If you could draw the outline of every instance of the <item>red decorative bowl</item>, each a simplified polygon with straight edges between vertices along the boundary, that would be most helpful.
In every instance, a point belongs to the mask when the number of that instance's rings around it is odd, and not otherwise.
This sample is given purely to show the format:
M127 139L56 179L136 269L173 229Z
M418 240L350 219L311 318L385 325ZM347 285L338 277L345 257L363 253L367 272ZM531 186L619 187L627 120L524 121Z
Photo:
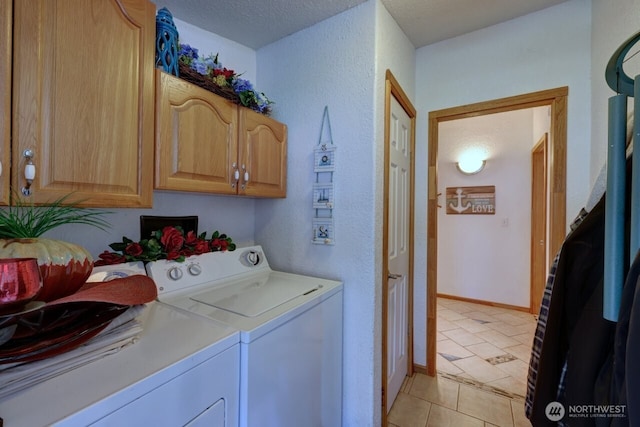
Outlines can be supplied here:
M10 258L6 259L0 259L0 314L4 314L19 310L36 297L42 289L43 283L37 259L35 258Z
M0 239L0 259L11 258L37 258L43 282L43 290L38 296L39 301L49 302L73 294L84 285L93 268L93 260L89 252L82 247L72 243L59 240L42 238L26 238L22 239Z

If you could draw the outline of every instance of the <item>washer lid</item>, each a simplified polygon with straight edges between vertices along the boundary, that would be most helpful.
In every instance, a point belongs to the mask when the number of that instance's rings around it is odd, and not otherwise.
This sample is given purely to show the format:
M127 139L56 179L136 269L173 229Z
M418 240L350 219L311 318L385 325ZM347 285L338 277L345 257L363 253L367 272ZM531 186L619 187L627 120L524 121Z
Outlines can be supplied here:
M323 287L314 280L303 280L269 274L270 275L262 275L225 286L212 289L190 297L193 300L210 306L246 317L256 317L278 306L303 295L307 295Z

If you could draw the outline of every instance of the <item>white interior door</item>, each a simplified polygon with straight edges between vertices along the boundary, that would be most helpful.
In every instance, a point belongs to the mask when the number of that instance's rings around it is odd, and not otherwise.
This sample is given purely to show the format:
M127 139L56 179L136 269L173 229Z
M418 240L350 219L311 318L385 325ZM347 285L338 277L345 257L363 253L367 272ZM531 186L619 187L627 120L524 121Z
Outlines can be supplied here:
M408 301L410 254L409 244L411 179L411 155L410 151L411 131L411 119L396 99L391 97L389 164L388 233L388 268L387 347L387 411L389 411L398 393L407 373L408 341Z

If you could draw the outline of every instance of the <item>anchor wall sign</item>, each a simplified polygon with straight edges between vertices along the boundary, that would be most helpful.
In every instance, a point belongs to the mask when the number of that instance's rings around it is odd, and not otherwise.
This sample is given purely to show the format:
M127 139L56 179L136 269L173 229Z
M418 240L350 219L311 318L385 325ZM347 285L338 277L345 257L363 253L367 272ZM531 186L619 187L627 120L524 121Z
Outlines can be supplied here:
M484 215L491 214L495 214L495 186L477 186L473 187L446 187L446 214Z

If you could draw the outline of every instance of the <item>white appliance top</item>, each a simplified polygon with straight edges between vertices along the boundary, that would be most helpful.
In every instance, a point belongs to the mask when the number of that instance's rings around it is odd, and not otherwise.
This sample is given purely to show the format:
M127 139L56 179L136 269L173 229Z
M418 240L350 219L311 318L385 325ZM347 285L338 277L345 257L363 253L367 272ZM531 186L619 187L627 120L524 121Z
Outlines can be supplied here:
M267 274L254 277L237 283L233 286L226 286L199 293L191 297L192 300L246 317L256 317L268 311L301 295L306 295L316 291L323 286L312 281L298 280L288 276L277 278Z
M184 263L162 260L146 264L147 273L155 281L158 288L158 298L161 302L222 322L240 330L240 340L245 343L259 337L305 310L342 290L342 282L282 272L272 271L260 245L237 249L231 252L215 252L189 257Z
M154 389L208 359L239 343L239 332L231 327L177 310L157 302L148 303L139 319L143 329L138 340L116 353L72 370L0 401L0 413L6 424L13 427L43 425L50 425L62 420L71 425L88 425L105 414ZM122 264L110 268L121 272L142 274L140 265ZM99 269L94 271L93 281L104 280L106 276Z

